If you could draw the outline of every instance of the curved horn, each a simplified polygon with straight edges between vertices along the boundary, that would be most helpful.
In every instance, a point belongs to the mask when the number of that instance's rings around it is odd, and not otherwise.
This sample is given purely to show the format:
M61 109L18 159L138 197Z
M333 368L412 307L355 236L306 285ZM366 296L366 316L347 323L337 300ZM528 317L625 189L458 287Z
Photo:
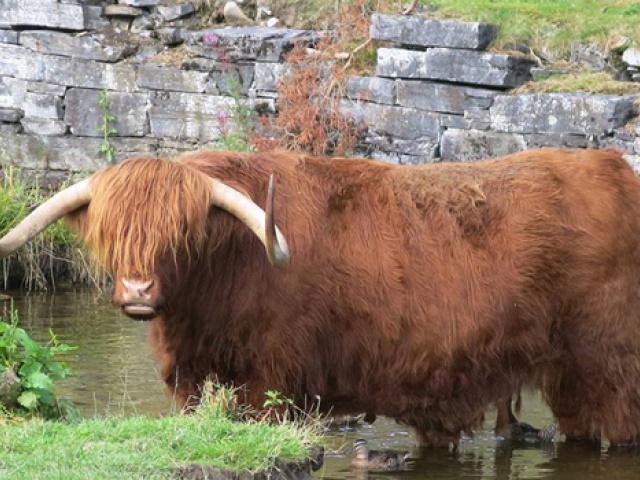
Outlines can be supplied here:
M39 206L16 226L0 239L0 258L3 258L13 253L41 232L49 225L53 223L68 213L89 203L91 199L91 194L89 186L89 179L85 179L59 192Z
M275 224L273 213L273 174L270 179L266 213L247 196L216 179L212 179L211 200L212 204L223 209L237 218L243 223L258 237L265 247L268 258L271 264L278 267L285 267L289 262L290 257L287 243L284 237Z

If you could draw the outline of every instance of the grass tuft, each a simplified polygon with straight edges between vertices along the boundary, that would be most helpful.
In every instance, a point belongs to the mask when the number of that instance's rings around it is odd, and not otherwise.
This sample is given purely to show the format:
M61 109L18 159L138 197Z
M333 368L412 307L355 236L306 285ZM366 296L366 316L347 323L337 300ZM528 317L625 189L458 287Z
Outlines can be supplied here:
M214 466L237 471L256 471L271 468L276 458L283 460L300 460L306 458L312 445L320 442L318 424L287 421L278 424L268 421L252 421L236 422L222 406L228 401L229 390L223 390L224 399L216 402L209 396L192 414L178 414L160 418L142 416L99 418L72 423L36 420L24 421L5 421L0 430L0 479L102 479L125 478L165 479L174 478L180 468L196 465L202 467Z

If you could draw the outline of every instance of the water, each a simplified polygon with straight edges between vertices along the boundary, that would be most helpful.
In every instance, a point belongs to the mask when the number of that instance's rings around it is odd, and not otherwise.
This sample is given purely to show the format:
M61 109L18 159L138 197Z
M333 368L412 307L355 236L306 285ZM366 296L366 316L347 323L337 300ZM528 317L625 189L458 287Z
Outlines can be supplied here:
M328 435L331 445L324 467L313 477L329 480L402 480L472 478L523 479L640 480L640 449L609 450L606 445L599 447L567 444L561 441L544 446L528 444L512 445L498 440L492 435L493 412L489 412L485 426L473 439L465 439L456 451L420 451L414 448L414 439L410 431L388 419L380 418L373 424L332 430ZM111 306L108 296L92 292L70 291L49 295L25 295L19 292L13 294L23 327L38 341L48 341L50 327L62 342L80 346L78 350L66 354L65 360L76 374L57 386L58 396L71 398L86 416L117 414L163 415L175 411L172 402L166 398L156 365L146 341L146 323L130 321ZM349 465L352 456L349 450L355 438L365 438L373 449L409 450L412 454L409 471L389 473L354 472ZM537 394L529 393L524 396L521 419L540 427L553 419Z

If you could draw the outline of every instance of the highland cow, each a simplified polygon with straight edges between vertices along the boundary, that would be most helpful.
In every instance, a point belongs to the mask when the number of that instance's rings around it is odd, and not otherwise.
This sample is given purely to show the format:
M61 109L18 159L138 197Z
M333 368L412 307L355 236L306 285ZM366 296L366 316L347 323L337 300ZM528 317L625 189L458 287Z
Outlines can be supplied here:
M301 406L339 413L367 412L390 417L414 427L421 445L446 445L473 428L489 405L503 403L525 386L541 389L566 438L638 442L640 432L640 181L617 151L541 149L475 163L450 163L405 167L358 159L326 159L301 154L202 152L175 159L133 159L108 168L54 196L0 242L0 256L9 255L57 218L66 216L97 261L114 277L113 302L133 319L149 320L150 338L159 355L163 380L182 406L197 396L204 379L213 375L221 383L242 386L249 404L261 408L268 390L277 390ZM272 175L278 191L267 186Z

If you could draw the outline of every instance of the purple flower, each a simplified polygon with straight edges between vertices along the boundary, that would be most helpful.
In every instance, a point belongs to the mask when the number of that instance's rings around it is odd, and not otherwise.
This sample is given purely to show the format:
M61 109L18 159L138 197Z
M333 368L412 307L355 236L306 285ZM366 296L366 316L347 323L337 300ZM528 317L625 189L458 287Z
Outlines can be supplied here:
M218 42L218 37L214 34L210 32L208 32L203 35L203 38L204 42L210 45L216 45Z
M225 127L227 123L228 117L226 112L222 110L217 112L217 119L221 127Z

